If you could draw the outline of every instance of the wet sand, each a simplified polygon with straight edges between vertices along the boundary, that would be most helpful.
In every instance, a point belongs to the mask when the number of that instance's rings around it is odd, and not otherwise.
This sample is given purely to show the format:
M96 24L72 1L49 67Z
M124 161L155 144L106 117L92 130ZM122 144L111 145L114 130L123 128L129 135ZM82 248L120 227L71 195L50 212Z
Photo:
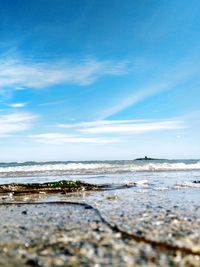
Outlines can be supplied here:
M180 189L176 191L176 199L169 192L153 191L144 188L135 190L134 188L61 194L37 194L12 196L11 194L1 195L0 216L0 266L42 266L46 267L55 266L181 266L200 266L200 209L198 203L187 197L188 189Z

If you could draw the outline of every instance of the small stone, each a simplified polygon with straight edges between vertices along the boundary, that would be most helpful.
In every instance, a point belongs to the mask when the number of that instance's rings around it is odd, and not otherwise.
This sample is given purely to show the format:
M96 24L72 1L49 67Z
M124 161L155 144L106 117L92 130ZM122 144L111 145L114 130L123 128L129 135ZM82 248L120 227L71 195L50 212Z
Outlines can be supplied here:
M27 211L25 210L21 212L23 213L21 214L27 215Z
M141 230L137 230L136 233L136 234L140 236L144 234L143 233Z
M27 230L28 229L24 226L19 226L19 228L23 230Z
M28 259L26 262L27 265L35 267L40 267L41 266L38 260L39 259Z

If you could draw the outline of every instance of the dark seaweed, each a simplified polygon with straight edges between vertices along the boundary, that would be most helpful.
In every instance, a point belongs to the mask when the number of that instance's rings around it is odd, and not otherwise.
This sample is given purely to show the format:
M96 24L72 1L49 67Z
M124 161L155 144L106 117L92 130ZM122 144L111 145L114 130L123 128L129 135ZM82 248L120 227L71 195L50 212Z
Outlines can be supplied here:
M12 184L8 184L0 185L0 193L10 193L10 192L15 194L22 193L36 193L45 192L49 193L62 192L75 192L79 191L96 190L103 188L102 186L99 186L82 182L80 181L67 181L63 180L61 181L45 183L19 184L14 183Z

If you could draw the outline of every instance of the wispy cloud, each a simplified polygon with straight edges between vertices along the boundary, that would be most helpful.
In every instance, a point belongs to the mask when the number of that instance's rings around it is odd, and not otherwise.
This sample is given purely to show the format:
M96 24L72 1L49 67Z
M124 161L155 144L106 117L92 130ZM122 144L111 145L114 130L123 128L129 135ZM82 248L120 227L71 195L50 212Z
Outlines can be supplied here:
M76 135L71 135L59 133L43 133L45 134L40 134L29 136L32 138L36 141L39 142L49 144L54 144L59 145L65 143L83 143L96 144L100 144L115 143L120 141L116 138L109 138L109 139L98 137L84 137Z
M47 62L49 63L41 62L26 62L22 60L4 60L6 59L0 61L0 88L12 87L17 90L24 88L42 88L59 84L66 83L82 85L87 85L91 84L101 77L104 76L115 76L124 74L128 72L128 63L124 61L120 61L116 62L111 60L103 61L95 59L88 59L79 61L79 63L65 62Z
M94 121L82 122L76 123L60 124L55 125L59 128L84 128L100 126L111 125L115 125L115 124L119 125L120 124L128 123L141 122L146 120L97 120L99 121Z
M53 144L58 145L66 143L79 143L96 144L100 144L119 143L124 141L131 137L129 136L135 134L140 134L150 132L156 132L166 130L172 130L185 128L186 124L182 121L173 119L169 120L161 120L163 121L155 120L106 120L86 122L75 123L67 124L60 124L56 125L57 131L59 128L61 132L53 132L37 134L29 136L33 139L38 142L49 144Z
M167 130L171 130L183 128L186 126L182 123L183 122L170 120L168 121L154 121L138 122L132 121L134 122L120 122L118 123L114 122L114 124L111 120L110 124L106 122L105 124L98 125L84 129L81 129L80 132L85 133L95 134L112 133L127 133L134 134L150 132L154 131Z
M1 115L0 118L0 136L6 136L12 134L13 134L29 129L32 125L33 122L36 118L37 117L30 113L11 113L13 114Z
M199 55L194 53L195 55L188 56L180 62L162 72L160 72L156 78L147 84L143 86L136 88L133 87L132 93L126 94L124 98L120 97L116 103L112 105L108 108L103 110L99 116L101 119L105 119L124 110L129 107L154 95L167 91L172 90L177 86L194 78L199 76L200 65L198 61L199 59Z
M13 108L22 108L26 106L26 103L12 103L7 105L10 107Z
M73 129L83 134L134 134L150 132L155 131L167 130L171 130L185 128L186 126L185 122L180 120L174 119L170 119L168 120L105 120L89 122L84 122L73 124L58 124L57 127L60 128L69 129Z

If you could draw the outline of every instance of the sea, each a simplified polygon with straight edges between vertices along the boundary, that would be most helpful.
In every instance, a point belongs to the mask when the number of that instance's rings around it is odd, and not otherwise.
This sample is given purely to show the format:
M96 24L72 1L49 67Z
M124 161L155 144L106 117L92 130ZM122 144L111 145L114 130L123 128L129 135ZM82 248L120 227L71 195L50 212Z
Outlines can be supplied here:
M200 164L200 160L126 160L104 161L63 161L41 162L20 162L0 163L0 184L19 183L42 183L51 181L66 180L79 180L96 184L115 184L148 183L153 187L161 190L165 190L169 187L189 187L200 188Z

